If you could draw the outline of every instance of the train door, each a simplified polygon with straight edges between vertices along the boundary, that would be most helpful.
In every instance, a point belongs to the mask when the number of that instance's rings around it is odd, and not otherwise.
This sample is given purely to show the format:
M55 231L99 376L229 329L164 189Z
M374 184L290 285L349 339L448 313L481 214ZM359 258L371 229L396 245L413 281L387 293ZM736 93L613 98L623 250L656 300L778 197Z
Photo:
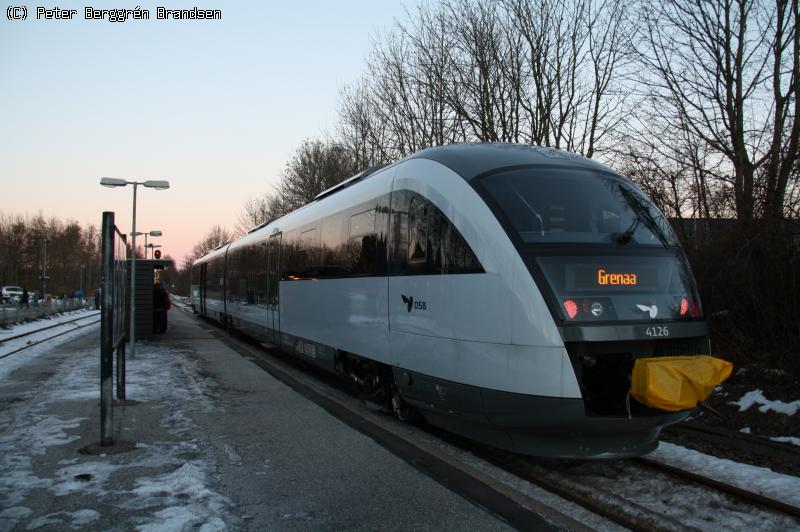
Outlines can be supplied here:
M280 271L280 263L281 233L271 235L268 243L267 256L267 316L268 336L271 343L280 346L280 295L279 291Z
M200 313L205 316L207 312L206 303L206 294L207 264L203 263L200 267Z

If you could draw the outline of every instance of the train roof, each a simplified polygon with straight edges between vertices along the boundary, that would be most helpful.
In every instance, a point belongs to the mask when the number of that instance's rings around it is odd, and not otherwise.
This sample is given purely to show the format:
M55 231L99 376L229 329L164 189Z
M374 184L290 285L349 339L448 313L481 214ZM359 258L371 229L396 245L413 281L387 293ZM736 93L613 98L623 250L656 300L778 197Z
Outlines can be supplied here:
M407 160L418 159L428 159L439 163L451 169L467 181L471 181L487 173L505 168L511 168L538 165L580 167L620 175L615 171L594 160L558 149L514 143L490 142L472 142L433 147L421 150L397 162L371 167L318 194L311 202L290 213L274 220L269 220L250 229L245 235L226 243L198 258L197 263L212 259L218 255L224 255L229 247L236 248L248 245L267 238L266 228L288 216L310 207L318 202L369 178L385 169Z
M618 173L596 161L558 149L520 144L492 142L476 142L433 147L422 150L411 155L405 159L429 159L448 167L468 181L472 180L488 172L504 168L532 165L576 166L608 172Z

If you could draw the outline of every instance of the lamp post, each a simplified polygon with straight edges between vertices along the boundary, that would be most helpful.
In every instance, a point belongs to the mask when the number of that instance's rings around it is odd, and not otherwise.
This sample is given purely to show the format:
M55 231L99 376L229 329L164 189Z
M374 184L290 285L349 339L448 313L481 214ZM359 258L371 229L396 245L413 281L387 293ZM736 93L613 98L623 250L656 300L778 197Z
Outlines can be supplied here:
M169 182L165 180L151 180L140 182L116 178L102 177L100 183L102 186L113 187L120 187L133 184L132 232L131 253L131 271L130 322L130 344L131 348L130 353L131 359L135 358L135 315L136 273L136 206L137 188L139 184L149 188L154 188L158 190L169 189Z
M48 239L45 238L42 240L43 246L42 274L39 278L42 282L42 298L44 299L47 292L47 280L50 278L47 274L47 243Z
M136 236L144 235L145 239L145 259L147 259L147 250L148 246L147 239L148 236L153 237L158 237L162 236L162 231L158 230L154 230L147 232L136 232ZM133 236L133 233L130 234Z

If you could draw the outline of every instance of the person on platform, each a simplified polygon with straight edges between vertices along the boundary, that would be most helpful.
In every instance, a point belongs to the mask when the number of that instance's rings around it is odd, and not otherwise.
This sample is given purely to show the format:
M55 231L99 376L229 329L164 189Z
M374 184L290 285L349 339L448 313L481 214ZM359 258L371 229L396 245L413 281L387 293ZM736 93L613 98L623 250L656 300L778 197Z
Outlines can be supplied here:
M23 291L20 302L20 306L25 308L29 308L29 294L27 288L24 288Z
M167 331L168 323L167 312L171 306L167 292L163 287L160 282L155 284L153 291L153 329L155 333L163 333Z

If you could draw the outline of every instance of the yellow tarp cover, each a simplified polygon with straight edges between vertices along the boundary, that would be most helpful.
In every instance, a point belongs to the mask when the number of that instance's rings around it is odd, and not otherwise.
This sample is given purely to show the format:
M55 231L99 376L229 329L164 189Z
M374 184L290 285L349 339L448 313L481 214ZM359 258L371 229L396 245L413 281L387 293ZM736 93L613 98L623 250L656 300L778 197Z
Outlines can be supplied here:
M715 386L726 380L731 374L733 367L732 363L707 355L646 358L637 359L634 364L631 383L631 393L636 400L650 407L668 411L679 411L693 408L709 397Z

